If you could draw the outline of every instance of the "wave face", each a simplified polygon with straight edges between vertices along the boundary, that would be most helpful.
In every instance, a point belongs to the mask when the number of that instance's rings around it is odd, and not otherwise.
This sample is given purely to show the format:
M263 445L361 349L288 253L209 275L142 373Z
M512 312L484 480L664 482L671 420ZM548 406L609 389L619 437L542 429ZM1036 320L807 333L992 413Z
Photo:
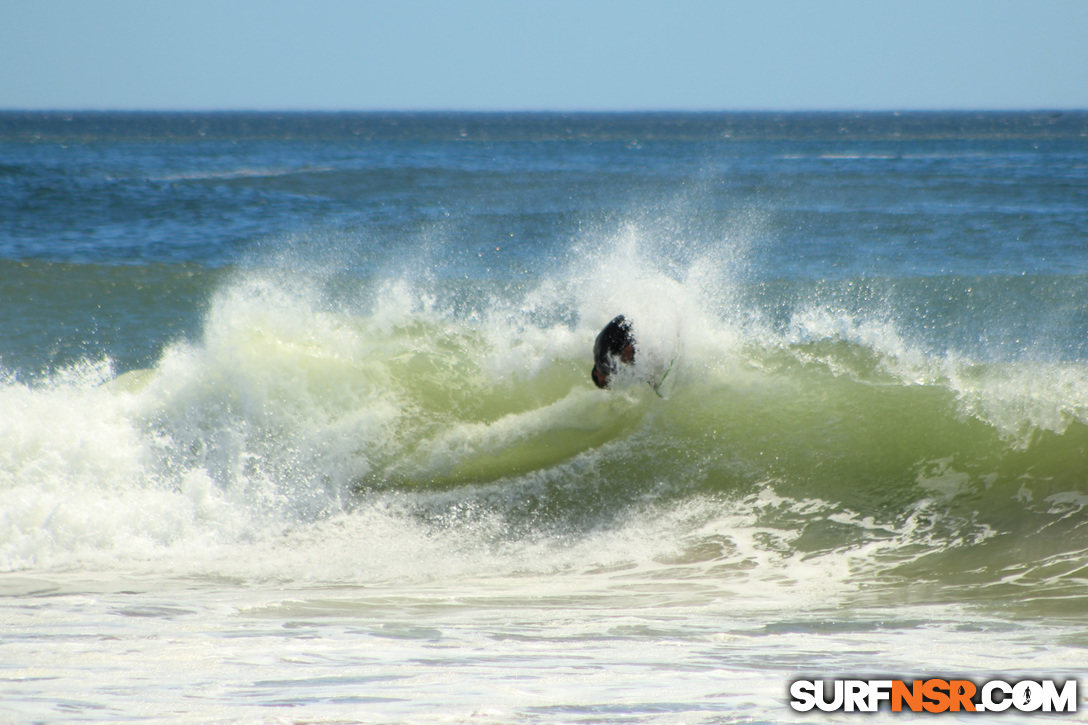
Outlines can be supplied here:
M103 116L22 120L0 115L3 149L0 243L0 571L11 572L120 571L211 578L362 583L634 571L698 598L701 586L732 588L739 606L801 608L833 591L856 602L975 602L1029 612L1082 613L1088 597L1088 365L1085 114L970 116L527 116L131 117L111 127ZM590 383L592 342L602 326L621 311L634 321L639 355L608 392Z
M1075 609L1084 603L1088 542L1083 516L1088 499L1088 368L1059 354L1026 358L1024 349L948 336L948 327L964 315L1008 315L989 301L1081 295L1085 278L849 280L834 284L737 282L738 248L664 249L630 226L531 285L402 277L351 280L302 264L292 251L208 281L214 291L197 336L169 344L151 366L118 374L110 358L77 363L26 382L11 373L0 390L3 524L0 564L5 570L150 566L204 575L303 577L320 561L321 577L434 576L470 562L472 569L606 565L631 555L633 536L651 561L695 567L705 576L766 578L768 571L820 562L839 583L898 597L1032 601L1045 608ZM589 383L591 340L618 310L633 318L640 350L636 362L607 393ZM284 562L274 541L285 537L310 541L311 554ZM923 302L946 318L927 340L916 311ZM254 546L265 554L225 564L222 551ZM353 556L326 556L345 541L358 548ZM673 363L659 396L648 386Z

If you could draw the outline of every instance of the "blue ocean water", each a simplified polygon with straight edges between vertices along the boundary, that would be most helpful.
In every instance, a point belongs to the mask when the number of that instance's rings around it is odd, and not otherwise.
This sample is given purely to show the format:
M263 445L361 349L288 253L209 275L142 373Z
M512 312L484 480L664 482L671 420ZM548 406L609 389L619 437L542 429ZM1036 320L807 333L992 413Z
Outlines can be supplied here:
M0 112L0 623L0 700L12 720L270 720L390 722L793 722L785 688L800 674L1080 675L1088 666L1083 624L1088 598L1088 113L732 114L145 114ZM633 318L640 351L633 370L605 393L588 378L595 333L618 312ZM675 362L660 397L644 384Z

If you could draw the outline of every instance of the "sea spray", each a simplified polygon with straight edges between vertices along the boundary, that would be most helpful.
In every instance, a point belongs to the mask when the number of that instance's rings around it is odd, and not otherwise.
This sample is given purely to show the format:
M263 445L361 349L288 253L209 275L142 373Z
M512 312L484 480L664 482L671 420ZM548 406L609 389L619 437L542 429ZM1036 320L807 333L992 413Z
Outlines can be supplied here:
M3 392L23 414L5 433L6 568L133 565L200 569L220 547L257 546L284 533L297 543L366 520L392 537L451 536L466 525L479 546L517 557L547 541L576 542L695 506L715 521L718 510L750 512L701 534L659 534L645 562L667 554L675 545L782 556L850 557L857 565L841 570L841 584L882 565L893 582L896 567L962 549L983 551L1012 521L1049 556L1073 556L1084 549L1079 527L1064 524L1081 505L1084 481L1073 459L1086 437L1078 367L1053 361L1043 384L1014 362L978 361L903 334L887 306L846 310L803 303L781 324L744 300L743 287L704 250L679 267L676 252L627 224L591 263L570 265L531 285L489 288L433 277L359 280L349 295L326 261L309 270L283 260L238 270L213 296L199 338L170 344L153 367L108 380L109 367L59 373L37 385L8 382ZM635 321L640 357L628 381L607 394L588 383L589 344L601 322L622 311ZM638 377L678 355L668 397L660 399ZM359 545L367 551L388 546L373 530ZM253 576L270 576L265 564L254 564ZM768 495L780 505L752 505Z

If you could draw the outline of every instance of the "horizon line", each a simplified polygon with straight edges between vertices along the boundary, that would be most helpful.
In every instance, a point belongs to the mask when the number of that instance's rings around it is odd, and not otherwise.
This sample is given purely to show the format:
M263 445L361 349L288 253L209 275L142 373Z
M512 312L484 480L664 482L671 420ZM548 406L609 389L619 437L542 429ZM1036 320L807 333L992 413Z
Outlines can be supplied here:
M414 115L433 114L462 115L605 115L658 114L662 115L769 114L874 114L898 115L945 113L949 114L994 113L1046 113L1055 114L1088 112L1088 107L1030 107L922 108L797 108L791 109L761 108L702 108L558 109L534 109L410 108L244 108L156 108L122 107L115 108L13 107L0 107L0 113L92 114L101 113L116 113L149 114L160 113L183 114L225 114L234 113L257 114L330 114Z

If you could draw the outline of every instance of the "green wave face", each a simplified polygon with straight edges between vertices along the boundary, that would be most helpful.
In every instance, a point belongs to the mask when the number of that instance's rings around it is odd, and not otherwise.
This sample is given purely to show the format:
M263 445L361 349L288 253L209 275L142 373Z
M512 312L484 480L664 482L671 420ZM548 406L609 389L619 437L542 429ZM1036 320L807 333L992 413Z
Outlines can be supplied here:
M698 568L702 576L730 576L777 561L840 563L859 596L1006 603L1061 612L1079 612L1086 599L1088 472L1088 368L1055 358L988 360L914 344L887 318L827 305L797 305L784 320L715 310L668 279L637 280L656 291L626 308L638 330L639 358L605 392L589 381L592 339L617 308L616 300L582 295L582 280L557 290L411 285L401 281L369 282L357 303L290 275L236 271L211 299L199 339L169 343L153 366L114 376L109 363L77 365L31 385L10 379L3 388L6 410L19 411L4 430L4 492L12 500L33 502L8 518L7 567L15 568L36 550L31 531L50 531L50 547L87 546L78 524L58 516L65 496L116 503L131 534L171 542L206 536L243 540L269 528L294 528L392 502L427 526L488 526L512 539L580 537L640 521L659 521L666 562ZM130 522L156 510L160 528ZM659 395L649 386L673 365ZM87 531L104 528L90 516Z

